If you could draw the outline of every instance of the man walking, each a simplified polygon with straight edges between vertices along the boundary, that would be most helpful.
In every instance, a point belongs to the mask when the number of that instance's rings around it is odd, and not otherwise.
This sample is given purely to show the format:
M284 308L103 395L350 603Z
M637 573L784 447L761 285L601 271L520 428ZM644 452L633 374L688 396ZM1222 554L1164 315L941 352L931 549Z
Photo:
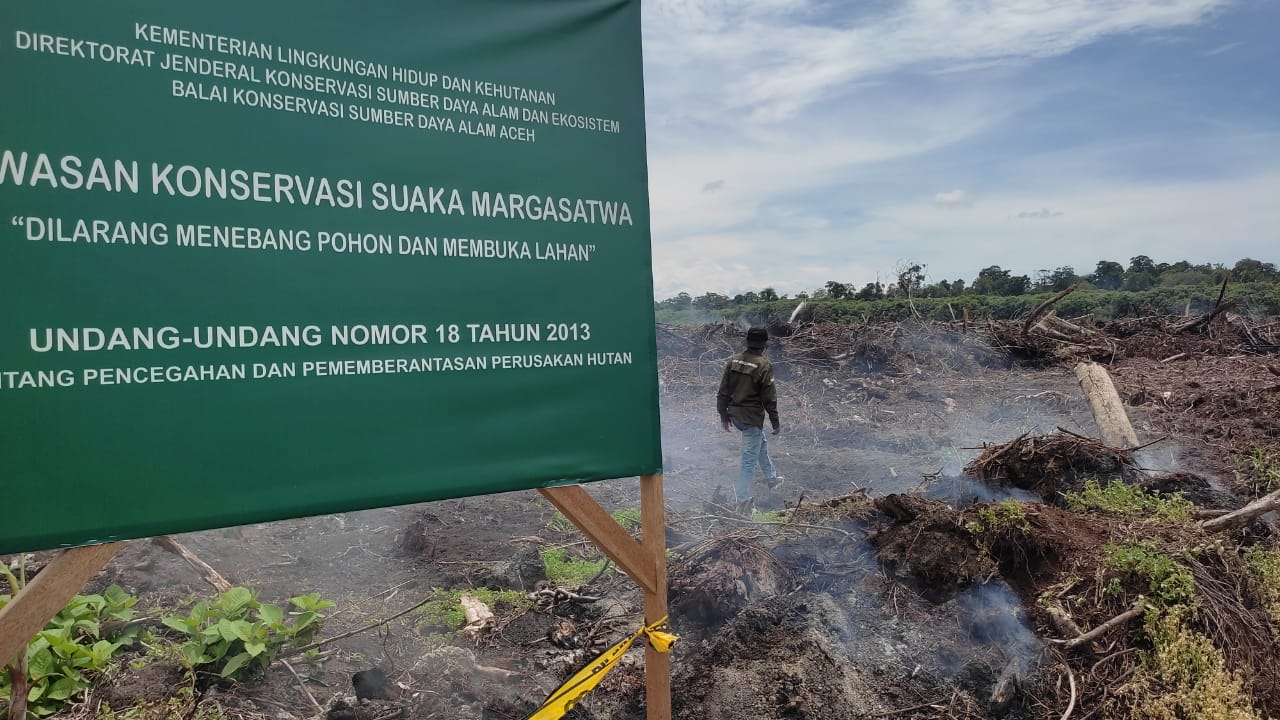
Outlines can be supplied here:
M776 472L769 454L763 428L765 416L769 418L774 436L781 433L772 365L763 355L769 335L764 327L752 327L747 333L745 351L729 358L717 394L717 406L723 429L728 432L735 428L742 433L742 448L740 474L735 487L735 501L740 512L749 512L752 498L751 491L755 467L759 466L770 491L782 486L783 480Z

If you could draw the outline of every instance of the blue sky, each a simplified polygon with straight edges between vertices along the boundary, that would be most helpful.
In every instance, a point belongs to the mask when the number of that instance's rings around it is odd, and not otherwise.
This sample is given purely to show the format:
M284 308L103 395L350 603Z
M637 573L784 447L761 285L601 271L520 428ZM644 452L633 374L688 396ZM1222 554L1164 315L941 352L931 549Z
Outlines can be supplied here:
M643 9L655 295L774 289L791 294L833 280L858 284L889 278L906 262L927 263L930 280L971 278L993 263L1023 275L1068 264L1084 274L1101 258L1122 262L1143 253L1159 261L1232 262L1244 256L1280 263L1280 1L1266 0L646 0Z

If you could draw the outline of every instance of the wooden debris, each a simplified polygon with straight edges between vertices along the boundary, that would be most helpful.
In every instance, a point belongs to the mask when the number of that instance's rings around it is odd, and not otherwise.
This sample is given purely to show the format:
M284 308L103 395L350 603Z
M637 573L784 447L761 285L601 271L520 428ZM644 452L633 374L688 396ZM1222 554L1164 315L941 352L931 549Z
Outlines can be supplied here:
M1138 618L1142 617L1146 610L1146 604L1142 601L1136 601L1131 608L1099 625L1092 630L1071 639L1050 641L1060 644L1066 650L1070 651L1085 647L1112 631Z
M540 608L553 608L559 605L567 603L589 604L601 601L602 597L584 595L576 593L558 587L546 581L538 583L537 589L527 594L528 598L535 601Z
M200 574L203 579L220 593L224 593L232 589L232 585L214 569L202 560L192 551L173 537L169 535L162 535L151 538L153 543L177 555Z
M986 446L982 454L964 468L965 472L980 479L995 481L1029 490L1052 502L1059 501L1058 494L1062 486L1073 486L1079 478L1116 476L1134 479L1139 475L1130 450L1111 447L1103 442L1064 431L1060 427L1058 433L1041 436L1022 436L1009 443Z
M464 618L466 622L462 632L474 640L478 640L496 628L496 619L490 608L477 598L464 592L459 598L464 611Z
M1055 304L1076 290L1078 285L1073 283L1069 287L1043 302L1034 308L1024 323L1022 330L1023 337L1027 335L1031 329L1048 310Z
M1267 495L1237 510L1218 517L1201 522L1200 526L1208 532L1217 532L1234 530L1245 527L1259 517L1271 511L1280 510L1280 489Z
M1179 333L1186 332L1198 329L1209 324L1222 313L1232 309L1236 306L1236 300L1233 298L1220 303L1209 312L1202 315L1173 325L1169 328L1171 332Z

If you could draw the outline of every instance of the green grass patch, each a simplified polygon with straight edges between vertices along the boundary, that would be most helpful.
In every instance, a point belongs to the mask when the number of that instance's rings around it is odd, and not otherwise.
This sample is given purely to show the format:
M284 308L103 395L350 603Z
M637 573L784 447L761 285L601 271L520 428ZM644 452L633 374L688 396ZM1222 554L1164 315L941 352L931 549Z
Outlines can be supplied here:
M430 598L417 612L419 619L416 625L419 632L425 635L431 635L443 630L446 634L461 629L465 624L465 617L460 598L464 592L486 604L497 615L525 610L533 607L533 603L522 590L492 590L485 588L465 589L450 589L433 588Z
M1076 511L1095 510L1131 517L1155 517L1168 522L1183 523L1189 522L1196 506L1179 493L1166 494L1150 493L1140 488L1115 479L1103 488L1097 480L1086 480L1081 492L1066 492L1065 497L1069 509Z
M558 510L547 523L546 527L551 530L562 533L577 532L576 526L564 515Z
M977 519L965 523L965 529L974 534L980 534L989 531L993 532L1012 531L1025 532L1030 529L1022 503L1012 499L1008 499L994 504L989 504L977 509Z
M611 514L615 521L626 530L633 533L641 529L641 511L637 508L624 508L616 510Z
M595 577L604 567L607 559L589 560L571 557L564 548L553 548L543 551L542 555L548 580L562 587L580 586Z

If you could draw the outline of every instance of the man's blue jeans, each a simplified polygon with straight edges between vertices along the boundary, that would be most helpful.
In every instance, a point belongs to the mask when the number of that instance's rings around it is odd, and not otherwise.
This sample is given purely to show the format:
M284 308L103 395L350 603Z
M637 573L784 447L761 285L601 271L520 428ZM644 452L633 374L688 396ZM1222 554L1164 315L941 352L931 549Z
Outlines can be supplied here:
M776 474L768 449L763 428L743 424L735 418L731 418L734 425L742 434L742 446L740 475L735 488L735 500L740 503L751 497L751 490L755 469L758 464L765 479L775 478Z

